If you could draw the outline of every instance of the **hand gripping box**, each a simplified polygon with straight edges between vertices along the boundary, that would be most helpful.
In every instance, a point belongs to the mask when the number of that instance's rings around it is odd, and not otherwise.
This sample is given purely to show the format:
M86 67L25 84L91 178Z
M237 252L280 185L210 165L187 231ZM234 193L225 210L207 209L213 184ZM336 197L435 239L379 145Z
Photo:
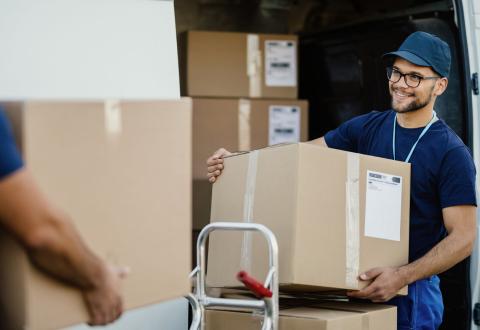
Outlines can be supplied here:
M359 274L375 267L400 266L408 263L410 179L410 164L322 147L306 143L300 143L263 149L226 158L224 172L213 186L211 221L251 222L264 224L273 231L278 241L280 266L279 279L283 289L310 291L340 289L360 289L369 284L358 279ZM254 277L263 280L268 273L268 250L262 236L253 233L216 232L210 236L207 276L208 285L215 287L239 286L234 275L241 269L250 272ZM406 287L400 292L406 295Z

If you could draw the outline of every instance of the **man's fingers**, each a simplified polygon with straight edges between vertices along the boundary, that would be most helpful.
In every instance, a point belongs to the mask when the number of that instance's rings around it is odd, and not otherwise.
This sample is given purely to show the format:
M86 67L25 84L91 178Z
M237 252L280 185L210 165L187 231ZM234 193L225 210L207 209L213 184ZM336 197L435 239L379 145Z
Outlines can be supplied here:
M216 181L216 177L220 176L224 167L223 162L224 164L223 156L227 156L232 154L227 150L223 148L217 150L211 157L207 159L207 176L208 180L210 183L214 183Z
M124 307L123 306L123 301L121 298L117 306L117 314L115 319L117 319L122 315Z
M365 281L372 280L378 276L383 272L383 268L373 268L364 273L359 276L359 279Z
M210 178L219 176L221 173L221 171L220 170L216 170L216 171L208 173L207 174L207 178L211 179Z
M347 295L350 297L365 299L367 299L375 293L377 289L377 287L373 285L370 285L365 288L361 290L357 291L353 291L347 292Z
M92 326L96 326L105 324L104 318L102 315L99 311L95 311L88 324L88 325Z
M207 169L207 171L211 173L212 172L219 170L223 170L224 167L223 164L216 164L218 165L209 166Z
M231 153L227 150L223 148L221 148L219 149L215 152L213 156L215 156L219 158L220 158L231 155Z
M210 166L214 166L218 164L223 164L224 162L225 161L221 158L218 158L213 156L207 159L207 165Z

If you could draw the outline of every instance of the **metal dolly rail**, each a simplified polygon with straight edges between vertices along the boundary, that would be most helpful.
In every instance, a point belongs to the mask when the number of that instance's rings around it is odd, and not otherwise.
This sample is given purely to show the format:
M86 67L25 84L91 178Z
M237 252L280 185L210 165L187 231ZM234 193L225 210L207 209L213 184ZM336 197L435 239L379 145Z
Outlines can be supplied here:
M189 276L196 279L196 289L194 293L187 296L193 311L192 323L189 330L205 330L205 307L228 307L248 309L254 311L264 311L264 317L262 330L278 330L279 306L278 257L278 246L277 241L274 235L268 228L261 224L249 223L218 222L207 225L200 233L197 242L197 265ZM205 257L205 249L206 241L210 233L217 230L228 231L253 231L260 232L264 236L268 243L269 251L269 271L263 285L252 278L246 272L239 272L237 278L260 299L258 300L250 300L218 298L208 296L206 292L205 271L206 264Z

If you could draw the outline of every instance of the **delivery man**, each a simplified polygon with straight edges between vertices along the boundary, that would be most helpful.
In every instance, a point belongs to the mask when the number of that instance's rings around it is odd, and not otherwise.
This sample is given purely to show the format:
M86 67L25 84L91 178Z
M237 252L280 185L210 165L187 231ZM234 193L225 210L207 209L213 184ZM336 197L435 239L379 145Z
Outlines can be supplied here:
M87 247L66 215L50 203L36 185L31 174L24 165L14 142L5 114L0 108L0 224L5 230L13 235L25 248L32 262L39 268L54 277L76 287L81 291L90 315L89 325L102 325L110 323L119 318L123 310L120 286L121 278L125 276L125 269L118 269L108 265L100 259Z
M371 281L370 285L361 290L348 293L350 297L368 299L375 302L388 302L398 306L398 329L437 329L442 322L443 306L438 274L450 268L471 254L476 235L476 200L475 181L476 171L470 152L461 140L434 111L435 101L447 88L451 60L450 49L447 43L435 36L424 32L416 32L407 37L397 52L386 53L383 57L388 64L387 71L392 109L384 112L373 112L351 119L322 137L310 142L323 146L411 163L411 190L409 263L400 267L378 267L359 275L360 280ZM223 170L223 157L230 154L226 149L220 149L207 160L209 181L213 183ZM396 291L409 284L408 297L395 297Z

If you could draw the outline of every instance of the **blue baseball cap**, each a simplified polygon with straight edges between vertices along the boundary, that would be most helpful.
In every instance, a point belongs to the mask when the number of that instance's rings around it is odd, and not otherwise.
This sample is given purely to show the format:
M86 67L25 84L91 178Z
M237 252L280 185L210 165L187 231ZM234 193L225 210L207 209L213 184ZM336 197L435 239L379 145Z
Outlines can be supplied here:
M384 54L382 58L386 60L390 59L393 57L400 57L416 65L430 67L442 77L448 77L451 63L451 54L449 45L437 36L424 32L414 32L408 36L397 51Z

